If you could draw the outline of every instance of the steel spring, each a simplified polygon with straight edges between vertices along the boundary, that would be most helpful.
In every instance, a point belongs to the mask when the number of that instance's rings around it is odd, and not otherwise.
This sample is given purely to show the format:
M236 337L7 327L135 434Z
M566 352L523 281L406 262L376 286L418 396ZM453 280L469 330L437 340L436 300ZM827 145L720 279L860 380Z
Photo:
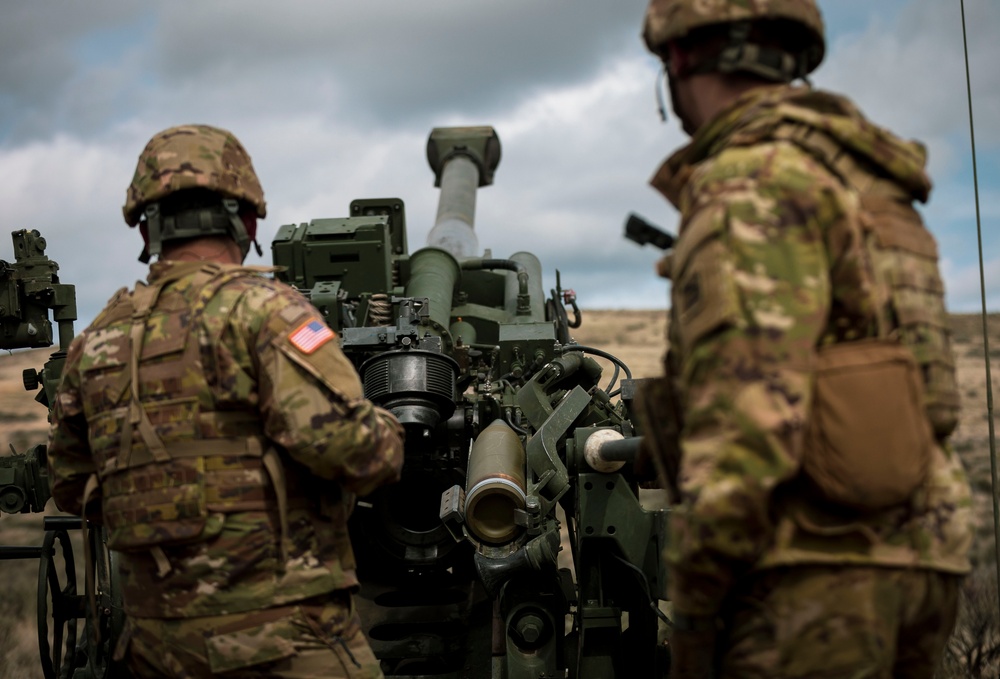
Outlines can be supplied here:
M392 320L392 305L388 294L374 294L370 297L368 305L368 326L380 326L389 325Z

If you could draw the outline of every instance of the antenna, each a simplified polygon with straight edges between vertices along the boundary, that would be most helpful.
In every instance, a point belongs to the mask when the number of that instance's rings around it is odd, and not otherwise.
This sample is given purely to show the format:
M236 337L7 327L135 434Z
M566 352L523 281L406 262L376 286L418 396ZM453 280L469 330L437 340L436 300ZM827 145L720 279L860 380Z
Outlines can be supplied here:
M1000 500L997 495L998 480L993 413L993 402L990 355L988 334L987 311L981 219L973 112L973 105L964 0L960 0L969 115L977 230L981 293L983 331L986 377L987 403L987 417L989 433L992 492L995 536L996 564L998 583L998 603L1000 603Z

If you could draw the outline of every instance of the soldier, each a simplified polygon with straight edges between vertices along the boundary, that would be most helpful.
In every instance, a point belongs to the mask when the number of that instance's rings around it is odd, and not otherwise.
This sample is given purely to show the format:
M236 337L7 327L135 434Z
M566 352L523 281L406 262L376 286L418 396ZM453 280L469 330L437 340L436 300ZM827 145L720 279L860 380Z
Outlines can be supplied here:
M402 430L395 418L364 399L357 375L317 310L292 288L263 276L274 268L241 266L266 210L263 193L245 149L230 132L199 124L167 129L153 137L141 155L123 208L126 223L139 226L146 244L141 261L158 254L146 282L120 291L70 347L55 406L48 453L56 502L61 509L104 522L109 547L120 552L122 588L128 623L118 654L130 638L129 664L137 677L383 677L361 631L350 593L358 584L346 523L355 498L398 478L402 462Z
M679 451L680 474L664 482L679 489L666 559L674 624L671 677L932 677L955 621L961 576L969 570L970 492L960 461L946 443L957 419L958 401L936 245L912 204L929 198L925 149L872 124L844 97L791 84L816 69L825 51L823 23L814 0L651 0L644 23L643 40L664 63L674 111L692 140L666 161L650 182L676 206L681 216L678 243L657 268L672 283L667 374L655 391L669 397L646 405L659 411L660 433L671 401L682 419L678 441L659 440L659 454Z

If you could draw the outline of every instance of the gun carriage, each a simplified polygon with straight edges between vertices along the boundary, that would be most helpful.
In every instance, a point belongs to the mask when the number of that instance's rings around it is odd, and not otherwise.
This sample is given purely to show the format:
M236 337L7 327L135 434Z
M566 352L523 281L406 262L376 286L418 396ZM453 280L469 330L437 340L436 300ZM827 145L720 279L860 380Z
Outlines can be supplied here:
M45 516L42 524L44 533L41 546L0 546L0 560L39 559L36 613L41 672L46 679L95 679L122 675L122 668L111 660L113 645L124 624L120 594L114 574L116 556L105 548L103 531L99 527L85 532L84 581L93 596L78 591L76 563L70 533L83 528L81 517ZM12 232L15 262L0 261L0 349L48 348L58 341L58 346L41 369L27 368L23 373L23 384L27 391L37 391L36 402L51 408L77 316L75 286L59 283L58 264L45 254L47 243L37 230ZM11 445L11 455L0 457L0 513L43 513L50 496L45 444L38 444L19 454ZM85 620L83 635L79 634L80 621Z

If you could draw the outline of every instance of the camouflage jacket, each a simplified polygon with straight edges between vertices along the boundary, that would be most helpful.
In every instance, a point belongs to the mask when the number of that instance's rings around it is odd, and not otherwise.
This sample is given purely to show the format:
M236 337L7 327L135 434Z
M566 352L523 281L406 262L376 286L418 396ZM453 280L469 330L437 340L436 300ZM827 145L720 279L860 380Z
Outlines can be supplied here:
M111 536L146 537L155 546L159 531L176 538L176 527L195 526L194 532L155 549L129 549L120 555L125 610L133 616L163 618L229 614L280 605L357 584L346 522L356 495L397 479L402 463L402 430L395 418L364 399L358 376L314 307L292 288L241 267L160 261L151 267L149 284L119 291L102 313L71 345L54 409L48 452L54 499L61 510L79 514L86 482L95 472L101 481L87 515L104 520ZM130 332L139 293L167 281L142 327L137 392L151 427L174 457L168 465L151 459L146 434L124 434L130 406ZM258 441L276 453L286 495L284 523L279 515L275 489L262 470L237 457L213 454L216 445ZM224 276L214 287L204 287L205 276Z
M926 568L958 573L969 570L971 495L962 465L943 440L933 453L928 479L911 504L865 514L853 514L820 503L800 480L805 425L810 415L815 356L818 346L865 337L881 295L858 222L859 196L810 153L776 133L786 117L805 130L821 129L839 150L906 192L906 201L926 199L930 189L922 146L902 141L866 121L848 101L835 95L789 86L755 88L702 127L690 143L667 160L650 182L681 211L680 240L658 267L661 274L671 279L670 357L685 418L681 438L680 503L671 516L671 539L666 551L670 595L677 610L690 614L716 614L736 580L757 569L798 564L855 564Z

